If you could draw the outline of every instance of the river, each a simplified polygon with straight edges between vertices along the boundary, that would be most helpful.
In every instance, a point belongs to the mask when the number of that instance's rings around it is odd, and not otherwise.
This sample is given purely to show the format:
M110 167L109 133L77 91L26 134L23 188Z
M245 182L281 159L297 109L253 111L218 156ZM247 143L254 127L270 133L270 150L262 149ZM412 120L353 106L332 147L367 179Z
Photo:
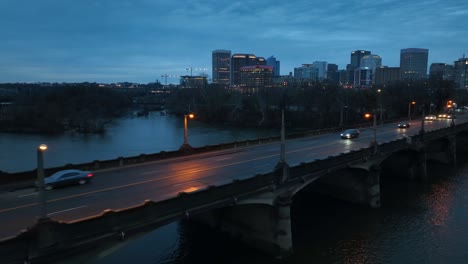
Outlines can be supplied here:
M427 264L438 263L468 264L468 165L466 156L458 156L457 167L448 167L432 163L428 164L429 182L401 180L383 173L381 180L381 208L373 209L332 199L311 193L305 192L294 198L292 209L292 222L294 254L289 259L279 260L250 249L204 227L185 221L172 223L136 239L128 240L119 247L108 251L93 252L69 263L86 263L105 264L124 263L159 264L231 263L253 264L282 263L342 263L349 264L398 263ZM1 169L9 162L2 161L6 157L16 165L7 164L11 171L34 168L34 151L39 143L50 144L47 154L48 164L54 166L71 160L77 163L97 159L102 159L177 149L183 141L183 123L178 118L154 115L144 119L124 119L104 136L88 136L68 135L49 137L25 135L2 136L1 145L21 146L23 153L18 149L12 150L9 155L2 154ZM219 127L213 127L190 121L189 126L189 142L195 146L266 136L275 131L237 130ZM30 155L26 162L21 160Z
M86 135L74 133L67 133L55 135L20 134L0 133L0 171L15 172L32 170L37 167L36 149L41 144L46 144L48 148L44 155L44 167L53 167L90 162L96 160L114 159L121 156L125 157L176 150L184 143L184 118L168 115L163 116L156 112L151 112L147 117L131 117L119 119L110 126L104 134L92 134ZM189 144L195 147L251 139L280 135L280 129L275 130L267 129L245 129L203 124L194 119L188 121L188 134Z

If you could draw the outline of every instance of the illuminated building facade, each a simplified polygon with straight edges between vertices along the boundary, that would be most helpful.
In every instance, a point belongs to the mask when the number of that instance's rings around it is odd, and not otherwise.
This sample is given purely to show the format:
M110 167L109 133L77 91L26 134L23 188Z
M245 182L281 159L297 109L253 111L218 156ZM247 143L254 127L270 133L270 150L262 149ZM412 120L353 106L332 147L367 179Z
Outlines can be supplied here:
M273 83L273 71L274 67L270 66L262 65L256 65L252 66L245 66L240 69L240 87L245 88L254 88L271 87Z
M427 78L428 56L428 49L416 48L409 48L405 49L401 49L400 56L400 71L402 80L419 80Z
M231 58L231 85L234 86L240 86L241 82L240 74L241 70L241 68L245 66L266 65L266 60L262 57L258 57L253 54L233 54Z
M456 84L456 88L461 89L468 89L468 58L460 58L460 59L454 62L454 80Z
M229 50L214 50L212 53L212 73L213 83L224 84L230 84L230 73L231 55L231 51Z

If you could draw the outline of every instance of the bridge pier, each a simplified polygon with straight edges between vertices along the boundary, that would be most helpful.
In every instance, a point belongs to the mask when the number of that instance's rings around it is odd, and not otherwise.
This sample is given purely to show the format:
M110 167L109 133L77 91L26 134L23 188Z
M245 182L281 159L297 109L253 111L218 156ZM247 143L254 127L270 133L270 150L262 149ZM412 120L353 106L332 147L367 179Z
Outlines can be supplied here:
M317 181L313 188L313 190L321 194L329 196L338 199L353 203L368 205L371 208L380 208L381 204L380 195L380 168L370 164L363 163L363 164L354 165L351 169L345 169L323 177Z
M273 205L263 204L245 204L212 210L212 211L192 216L191 219L206 224L210 227L221 232L229 234L234 239L244 243L249 246L270 254L275 257L286 257L292 253L292 237L290 209L292 201L288 194L277 198Z
M449 157L449 161L450 165L456 165L457 156L456 155L456 149L457 151L456 142L456 135L452 135L448 137L449 141L448 152Z

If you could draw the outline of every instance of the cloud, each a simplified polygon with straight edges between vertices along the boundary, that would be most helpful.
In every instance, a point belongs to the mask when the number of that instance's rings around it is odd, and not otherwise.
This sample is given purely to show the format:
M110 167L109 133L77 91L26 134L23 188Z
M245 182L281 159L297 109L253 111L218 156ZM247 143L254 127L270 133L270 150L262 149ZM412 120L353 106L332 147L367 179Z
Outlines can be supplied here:
M397 66L399 62L399 49L410 47L425 47L430 49L430 57L450 63L459 57L468 44L466 27L462 22L468 10L468 2L455 0L407 1L392 0L374 1L369 0L299 1L250 0L246 1L204 0L157 1L149 0L45 0L37 1L15 0L3 0L0 4L0 30L5 38L0 44L0 68L8 70L8 75L0 74L0 82L58 78L74 80L88 77L109 81L127 78L131 81L140 82L151 81L162 74L183 75L186 67L211 68L211 51L219 48L231 50L235 53L251 53L266 57L274 53L282 63L281 68L284 74L303 63L318 60L323 60L338 64L343 69L349 61L351 50L366 49L381 56L385 65Z

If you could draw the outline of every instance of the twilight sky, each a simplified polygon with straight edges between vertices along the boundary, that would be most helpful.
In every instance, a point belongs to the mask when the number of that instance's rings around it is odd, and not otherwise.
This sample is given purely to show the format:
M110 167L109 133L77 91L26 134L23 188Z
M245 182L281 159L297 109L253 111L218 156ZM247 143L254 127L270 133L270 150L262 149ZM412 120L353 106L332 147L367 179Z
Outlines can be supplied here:
M153 82L157 79L164 83L163 74L177 76L191 74L185 69L193 67L193 74L206 73L211 77L211 52L216 49L227 49L235 53L250 53L267 58L272 55L281 61L281 74L287 74L304 63L320 61L337 64L343 70L350 61L350 52L359 49L368 50L382 57L382 64L386 66L399 66L399 55L402 48L429 48L429 63L440 62L451 64L468 52L468 0L337 0L333 1L303 0L286 1L282 0L248 0L244 1L204 0L0 0L0 82L99 82L108 83L125 81L143 83ZM177 83L179 78L169 77L167 83ZM203 71L194 70L200 68L208 69Z

